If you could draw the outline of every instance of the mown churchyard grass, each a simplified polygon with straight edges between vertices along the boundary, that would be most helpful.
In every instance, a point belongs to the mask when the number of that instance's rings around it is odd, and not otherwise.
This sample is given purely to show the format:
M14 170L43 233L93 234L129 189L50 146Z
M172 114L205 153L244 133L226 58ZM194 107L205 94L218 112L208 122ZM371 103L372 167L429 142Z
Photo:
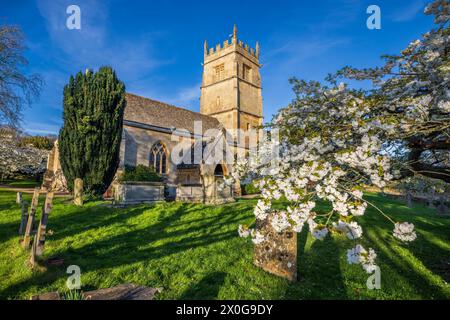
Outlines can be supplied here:
M34 188L34 187L39 185L41 183L38 181L29 179L26 179L22 180L4 180L0 181L0 184L3 185L15 188Z
M298 237L299 245L298 262L299 282L293 283L269 274L254 266L252 262L252 244L246 239L238 238L237 229L239 224L250 224L255 220L251 212L257 200L240 200L235 203L219 206L209 206L197 204L163 203L110 209L105 202L89 202L83 207L75 207L67 198L56 198L48 224L48 234L43 259L53 258L64 259L64 264L59 266L44 264L33 271L26 266L29 255L18 243L18 230L20 222L20 208L15 202L16 193L2 190L0 194L0 299L29 299L31 295L51 291L66 292L66 267L77 264L81 269L82 290L111 287L123 283L132 283L164 289L157 299L393 299L450 299L450 289L447 283L450 278L450 219L436 215L436 211L418 203L409 209L402 201L389 199L378 194L370 193L366 197L399 221L409 221L415 224L418 238L414 243L403 245L392 237L393 225L369 207L365 216L359 219L366 235L362 245L375 249L378 255L377 262L381 270L381 290L368 290L366 286L367 275L360 266L346 264L346 250L351 247L346 237L334 236L323 241L314 240L305 229ZM24 200L31 201L31 195L24 195ZM41 195L40 204L45 200Z

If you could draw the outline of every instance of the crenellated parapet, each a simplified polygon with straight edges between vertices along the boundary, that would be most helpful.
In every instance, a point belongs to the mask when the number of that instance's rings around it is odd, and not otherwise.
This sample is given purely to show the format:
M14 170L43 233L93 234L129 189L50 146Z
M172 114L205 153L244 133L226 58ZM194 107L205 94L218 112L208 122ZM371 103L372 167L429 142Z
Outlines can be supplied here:
M204 55L205 61L214 59L218 57L231 51L237 51L246 56L257 63L259 61L259 57L260 49L259 44L257 41L255 48L250 47L249 44L245 43L237 38L237 28L234 24L233 33L231 40L226 40L212 47L208 47L207 41L205 39L204 46Z

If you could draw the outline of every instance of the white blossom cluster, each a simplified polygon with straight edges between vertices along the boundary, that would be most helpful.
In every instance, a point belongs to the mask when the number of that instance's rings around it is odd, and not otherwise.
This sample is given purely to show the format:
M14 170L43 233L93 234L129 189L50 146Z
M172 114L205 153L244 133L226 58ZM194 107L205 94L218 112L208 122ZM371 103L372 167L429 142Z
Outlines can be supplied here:
M246 238L250 236L254 244L259 244L265 241L265 238L263 234L257 230L248 228L248 227L243 225L239 225L238 230L239 236L245 238Z
M333 225L334 230L339 231L337 232L345 233L348 238L352 240L356 239L361 237L363 232L361 227L357 222L353 221L349 223L339 220L338 223L334 222Z
M409 242L414 241L417 237L416 233L414 230L414 225L411 223L404 222L402 223L396 223L394 228L393 235L398 239L405 242Z
M270 141L261 141L262 159L257 159L260 155L257 151L245 161L237 161L233 177L243 180L251 176L255 186L261 190L261 197L255 206L254 213L257 220L269 220L274 230L278 232L289 230L301 232L306 223L314 239L323 240L332 232L342 233L351 240L361 239L363 232L362 228L353 218L363 215L368 205L360 188L365 185L385 186L392 178L390 159L381 153L382 145L380 137L391 127L383 126L383 122L368 118L367 102L342 85L334 89L319 89L318 95L325 98L321 100L314 99L316 105L306 98L302 98L281 111L276 119L276 127L280 130L282 139L278 145ZM351 263L359 263L367 271L373 268L376 255L372 249L367 252L361 247L356 247L352 253ZM265 241L265 236L256 230L250 228L245 231L240 229L239 233L244 236L251 236L254 243L258 244ZM325 216L314 211L318 199L331 203L332 211ZM285 210L274 210L271 202L286 198L289 204ZM267 155L277 154L269 150L275 146L279 147L279 157L268 162ZM292 136L298 137L295 141Z
M237 161L232 178L243 181L253 180L253 184L261 190L261 197L254 210L256 220L268 220L275 231L280 232L288 230L300 232L306 224L314 238L321 240L333 233L339 233L356 242L363 236L363 229L355 220L364 213L370 203L363 198L362 189L366 186L384 187L401 171L394 168L391 157L383 148L386 142L404 140L415 134L435 134L439 138L442 130L449 130L448 121L450 106L450 73L448 19L448 5L446 1L435 0L426 10L427 14L434 14L441 27L426 34L419 40L413 42L397 56L387 56L385 67L359 70L348 67L335 76L329 76L330 88L318 82L292 79L296 99L288 106L280 110L270 125L271 130L277 130L279 139L265 139L260 142L258 152L251 152L249 159ZM359 244L347 253L349 263L360 264L368 273L374 269L376 255L373 249L366 250ZM374 80L376 95L361 90L349 89L346 84L335 81L340 76L360 80ZM413 241L417 236L411 223L396 223L379 209L373 206L395 224L393 236L403 241ZM251 235L254 243L262 243L266 236L250 229L244 235ZM271 203L281 199L289 201L286 210L275 210ZM330 204L331 210L325 213L315 208L317 200Z
M375 251L370 247L368 252L362 245L358 244L354 248L347 251L347 260L349 264L361 264L364 270L368 273L372 273L375 269L376 265L375 263L376 255Z

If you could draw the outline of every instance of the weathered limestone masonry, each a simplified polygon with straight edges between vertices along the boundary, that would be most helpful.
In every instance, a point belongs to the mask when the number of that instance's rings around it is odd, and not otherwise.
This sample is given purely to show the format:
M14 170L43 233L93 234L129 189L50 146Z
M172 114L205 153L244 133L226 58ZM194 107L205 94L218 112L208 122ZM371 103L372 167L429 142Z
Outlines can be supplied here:
M67 183L62 171L59 159L59 154L58 141L55 141L54 146L51 151L48 155L47 165L47 169L44 175L42 186L43 191L51 191L66 192L68 191L67 187Z
M258 42L254 50L237 38L237 29L235 25L231 41L227 40L213 48L209 48L205 42L202 86L199 113L129 93L125 96L127 103L124 114L120 152L120 164L118 175L127 166L143 165L152 167L163 178L164 188L164 198L169 200L176 199L181 201L219 203L233 201L233 197L241 194L239 182L235 184L232 189L223 186L223 178L231 172L233 157L216 160L216 150L205 156L215 160L212 165L203 158L199 163L173 161L173 156L179 154L179 143L176 138L183 139L183 143L187 143L187 149L199 146L202 153L205 149L202 143L213 140L225 150L229 146L234 154L245 155L249 150L248 137L236 136L237 129L243 130L243 136L249 130L260 126L263 120L261 82L259 56L260 51ZM59 191L58 186L65 183L59 162L57 143L49 158L43 187L48 190ZM123 188L127 199L132 199L127 195L135 190L138 198L142 201L142 190L147 188ZM111 193L118 183L116 179L107 194ZM230 141L228 133L231 133L236 141ZM157 196L154 200L160 200L160 192Z
M201 113L207 115L217 118L224 126L228 130L232 131L238 129L247 130L261 125L263 120L261 76L259 70L261 66L259 62L259 44L256 42L256 49L251 48L237 38L237 29L234 25L233 36L230 43L227 39L222 46L219 44L214 48L208 48L206 40L204 46L204 55L203 74L200 105Z

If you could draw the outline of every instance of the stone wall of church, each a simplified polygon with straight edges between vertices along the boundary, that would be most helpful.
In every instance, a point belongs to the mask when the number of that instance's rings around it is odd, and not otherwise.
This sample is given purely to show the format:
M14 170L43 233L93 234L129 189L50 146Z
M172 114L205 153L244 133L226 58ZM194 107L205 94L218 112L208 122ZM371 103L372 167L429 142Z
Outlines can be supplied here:
M171 140L171 134L132 126L124 125L122 138L120 155L121 167L127 165L134 166L141 165L150 166L150 152L153 145L159 142L163 144L167 150L167 172L165 181L170 197L176 197L176 190L178 185L199 185L203 182L200 176L200 170L197 168L186 168L178 170L176 164L172 162L171 156L175 148L179 142ZM206 193L208 198L212 198L216 196L215 179L214 174L216 165L202 165L201 172L205 177L204 181L206 186ZM231 164L224 165L222 171L227 176L231 170Z
M141 165L150 166L150 152L153 145L160 142L166 147L168 152L167 157L167 167L166 182L170 196L175 196L176 192L177 177L176 166L171 160L170 154L173 148L178 143L175 141L171 141L171 134L143 129L124 125L121 147L121 166L127 165L134 166Z

